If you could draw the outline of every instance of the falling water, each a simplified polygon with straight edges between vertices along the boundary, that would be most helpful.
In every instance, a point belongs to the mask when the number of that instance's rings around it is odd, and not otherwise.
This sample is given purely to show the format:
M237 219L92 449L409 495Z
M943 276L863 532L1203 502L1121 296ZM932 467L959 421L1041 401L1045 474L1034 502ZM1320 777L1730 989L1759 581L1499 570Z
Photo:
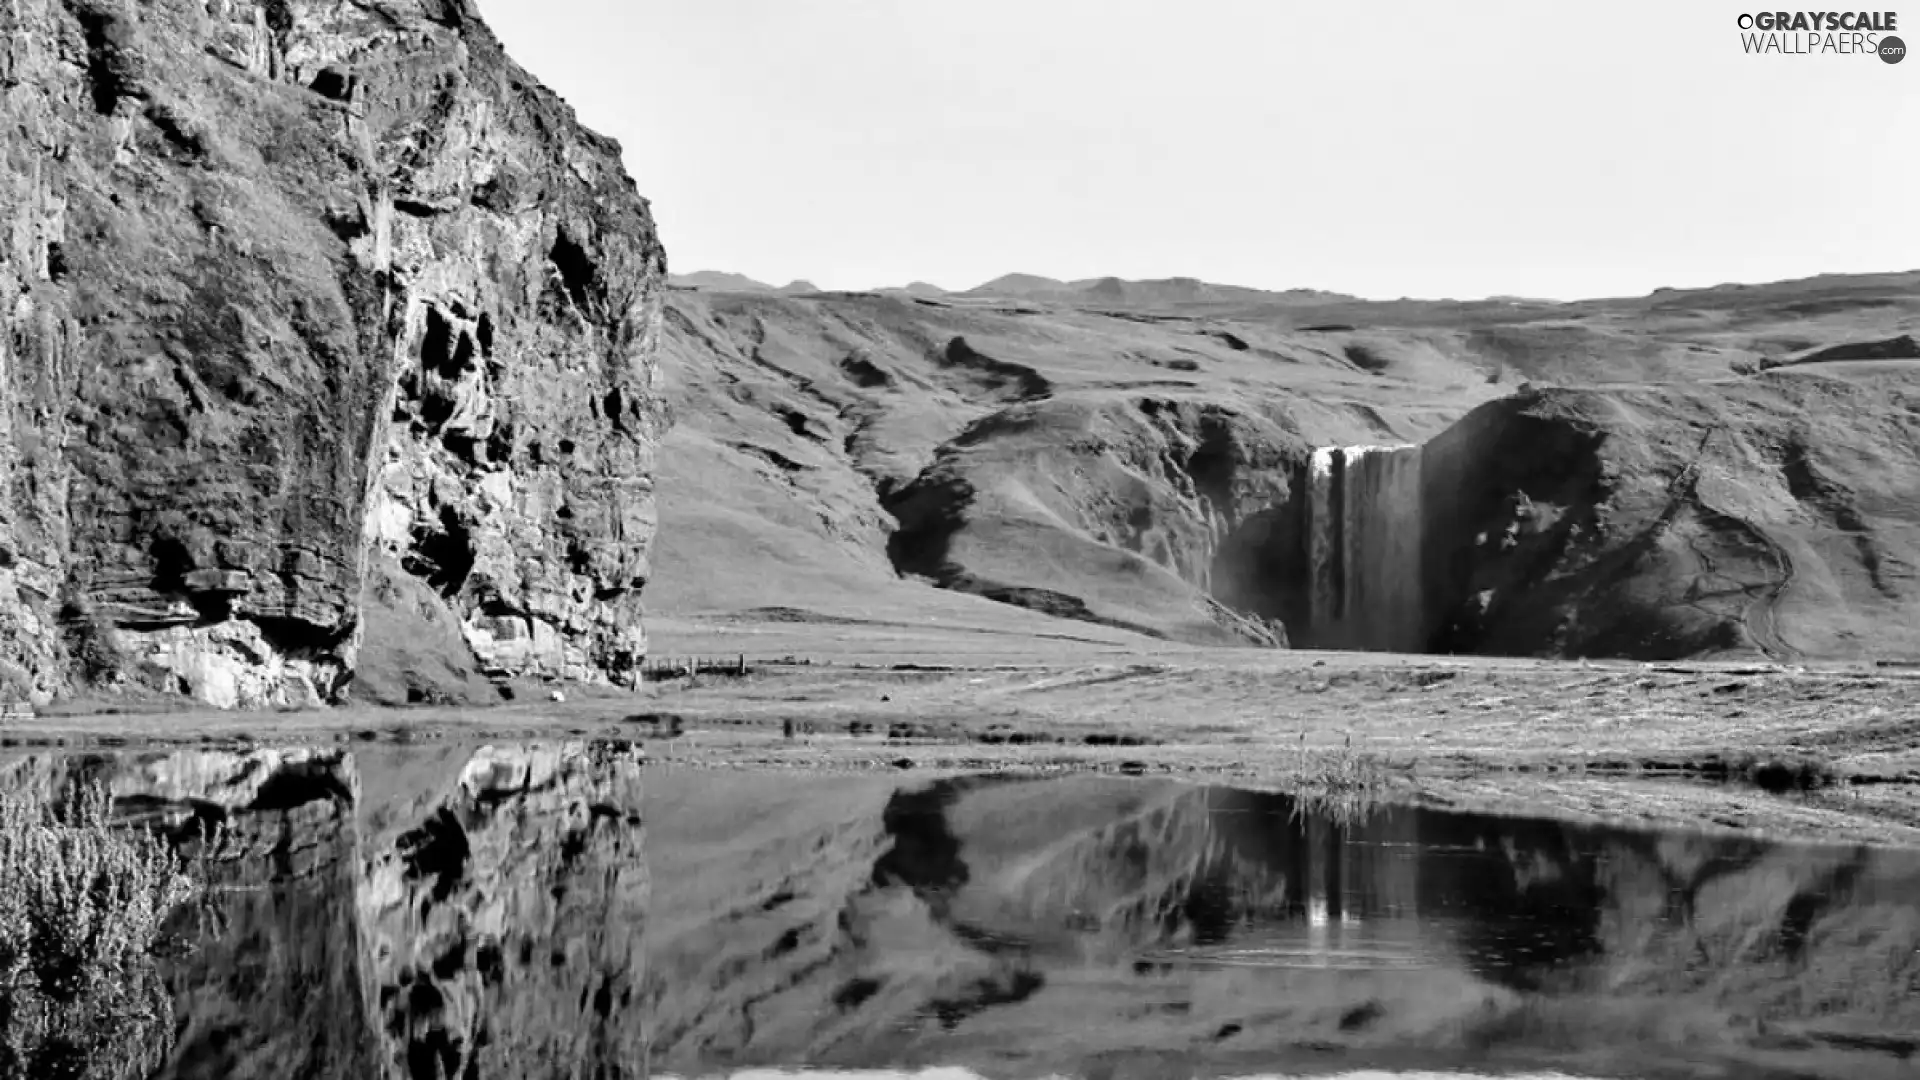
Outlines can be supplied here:
M1422 548L1421 449L1417 445L1332 447L1314 450L1308 465L1306 490L1308 624L1295 642L1318 648L1413 652L1424 649L1426 632L1421 567Z

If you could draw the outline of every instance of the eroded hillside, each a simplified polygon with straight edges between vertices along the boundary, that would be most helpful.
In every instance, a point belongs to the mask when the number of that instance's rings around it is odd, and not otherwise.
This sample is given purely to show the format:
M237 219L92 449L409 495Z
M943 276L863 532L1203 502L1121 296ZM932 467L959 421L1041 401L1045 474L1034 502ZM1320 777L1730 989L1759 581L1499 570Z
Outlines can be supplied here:
M1075 283L1070 303L1056 283L1015 296L674 291L669 294L662 377L675 416L660 479L666 521L652 608L673 620L856 619L870 622L981 618L951 593L1176 641L1267 645L1314 637L1301 620L1304 467L1315 447L1427 443L1484 404L1471 429L1447 435L1456 473L1429 502L1421 639L1441 650L1646 656L1753 651L1785 659L1906 647L1863 628L1910 612L1916 537L1904 507L1920 500L1907 372L1920 315L1920 274L1725 287L1615 301L1361 302L1320 294L1265 294L1186 283Z

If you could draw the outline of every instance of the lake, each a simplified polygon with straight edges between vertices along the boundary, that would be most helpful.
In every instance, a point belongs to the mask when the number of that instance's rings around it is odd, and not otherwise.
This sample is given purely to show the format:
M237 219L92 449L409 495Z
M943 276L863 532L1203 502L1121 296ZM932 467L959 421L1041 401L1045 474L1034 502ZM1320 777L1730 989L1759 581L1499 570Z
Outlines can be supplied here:
M678 769L649 764L637 742L210 749L14 757L0 766L7 789L50 800L77 778L108 787L118 821L155 828L192 859L208 890L170 916L155 973L172 1007L172 1033L146 1075L170 1077L765 1077L1076 1078L1313 1076L1896 1077L1920 1071L1920 853L1398 806L1332 819L1283 795L1134 778Z

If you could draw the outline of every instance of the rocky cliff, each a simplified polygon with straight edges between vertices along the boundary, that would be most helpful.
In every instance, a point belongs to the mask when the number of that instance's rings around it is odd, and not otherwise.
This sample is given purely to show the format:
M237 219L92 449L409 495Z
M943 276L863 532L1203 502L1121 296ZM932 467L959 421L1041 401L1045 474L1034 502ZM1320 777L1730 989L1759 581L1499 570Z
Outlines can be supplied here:
M511 61L467 0L14 0L0 8L0 221L0 369L8 396L0 421L0 671L9 693L42 699L83 688L189 694L221 707L337 700L357 672L381 667L360 648L379 619L437 623L480 674L597 678L625 667L644 650L638 607L652 531L653 367L665 257L616 145L579 127L570 109ZM364 604L370 578L410 581L429 603ZM372 636L407 641L405 626Z

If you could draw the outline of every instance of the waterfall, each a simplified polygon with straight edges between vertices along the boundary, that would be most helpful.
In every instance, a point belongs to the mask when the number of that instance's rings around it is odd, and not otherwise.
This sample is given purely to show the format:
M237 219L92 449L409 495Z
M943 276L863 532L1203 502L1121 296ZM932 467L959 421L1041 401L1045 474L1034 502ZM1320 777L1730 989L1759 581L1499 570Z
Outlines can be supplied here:
M1418 652L1426 648L1426 618L1423 597L1421 448L1410 445L1333 447L1314 450L1306 469L1305 502L1307 625L1300 634L1288 629L1295 643L1317 648Z

